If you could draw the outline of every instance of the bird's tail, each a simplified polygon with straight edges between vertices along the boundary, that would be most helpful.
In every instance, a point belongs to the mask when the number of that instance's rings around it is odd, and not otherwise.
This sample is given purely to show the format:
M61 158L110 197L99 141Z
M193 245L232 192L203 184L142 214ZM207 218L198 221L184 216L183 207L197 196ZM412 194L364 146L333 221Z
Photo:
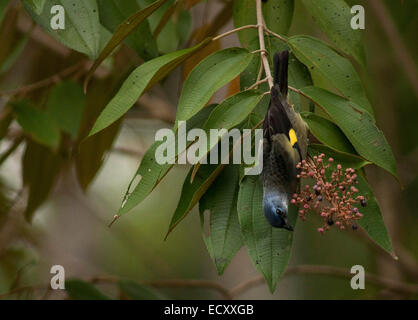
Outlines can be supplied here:
M281 94L285 97L287 96L288 90L288 69L289 51L286 50L280 53L278 52L275 53L274 58L274 84L279 86Z

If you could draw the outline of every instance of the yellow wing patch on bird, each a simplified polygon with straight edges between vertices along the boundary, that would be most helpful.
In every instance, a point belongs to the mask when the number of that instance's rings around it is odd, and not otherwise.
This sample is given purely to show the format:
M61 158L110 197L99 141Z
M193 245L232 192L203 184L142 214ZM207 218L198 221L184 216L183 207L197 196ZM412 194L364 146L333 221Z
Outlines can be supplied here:
M295 131L294 130L294 129L290 129L288 134L292 148L298 141Z

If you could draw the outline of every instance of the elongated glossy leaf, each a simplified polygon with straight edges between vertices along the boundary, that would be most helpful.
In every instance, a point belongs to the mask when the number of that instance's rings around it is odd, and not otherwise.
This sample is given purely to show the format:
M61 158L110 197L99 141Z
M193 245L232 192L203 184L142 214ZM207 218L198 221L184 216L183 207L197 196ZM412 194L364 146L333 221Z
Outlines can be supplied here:
M31 141L27 141L25 152L22 161L23 175L23 185L27 188L29 193L25 212L25 216L26 220L31 221L34 213L47 199L55 184L63 159L60 153L51 151L51 150L41 145Z
M289 39L289 44L293 52L299 60L307 66L310 70L316 69L317 72L332 85L346 98L354 102L373 115L373 110L367 98L358 75L349 60L340 55L325 43L318 39L308 36L294 36Z
M292 20L294 5L294 0L275 0L273 1L263 1L262 6L263 14L266 25L269 29L279 34L283 35L287 34ZM256 10L256 0L235 0L234 3L233 15L234 25L236 28L247 25L257 25ZM245 29L238 33L241 44L244 47L248 47L252 40L259 37L257 29Z
M302 93L311 99L322 108L341 129L358 153L368 160L383 168L396 177L397 177L396 162L390 147L382 131L378 129L370 114L355 103L323 89L314 87L301 88Z
M172 164L158 164L155 158L155 152L162 142L163 141L156 141L145 153L137 170L131 181L121 206L117 214L121 215L128 212L144 200L154 189L172 167ZM187 123L188 129L200 128L207 119L214 106L213 105L207 107L190 119ZM178 142L178 138L185 139L187 137L176 135L176 146ZM131 185L139 178L140 179L136 186ZM130 190L131 186L134 190Z
M306 123L308 124L309 128L312 133L319 141L328 146L338 151L344 152L352 154L356 154L355 150L348 139L341 130L338 126L331 121L323 117L313 113L307 112L302 112L301 115Z
M109 103L100 115L93 127L89 135L91 136L107 127L124 115L133 105L143 93L146 89L150 88L194 53L206 45L212 40L207 39L206 40L191 48L178 51L151 60L143 64L134 70L125 81L119 91Z
M98 2L101 22L109 31L114 32L123 21L136 12L140 11L140 8L136 0L126 0L122 1L114 0L99 0ZM137 52L140 57L146 61L158 56L157 44L152 35L148 21L145 20L137 26L125 39L125 43Z
M107 154L111 148L119 131L121 120L118 120L94 136L82 141L77 149L75 156L75 165L78 181L83 190L86 191L96 176L103 164ZM78 136L79 140L87 136L95 120L110 100L115 87L119 85L119 79L111 78L94 81L91 86L86 101L83 116Z
M277 0L275 1L263 1L262 5L263 15L266 25L270 30L276 33L281 35L285 35L288 33L292 20L294 8L294 0Z
M24 131L24 132L30 136L36 141L46 146L56 149L60 142L60 132L52 117L44 111L33 107L26 101L22 100L23 101L16 102L12 104L14 110L17 115L17 121Z
M215 179L217 177L224 167L224 165L202 165L196 175L192 183L190 183L192 173L191 169L189 173L184 182L179 202L170 223L169 229L165 238L167 238L173 229L182 221L198 202L203 195L208 189Z
M202 158L207 158L208 153L223 139L228 139L230 138L228 130L237 126L245 120L262 98L263 95L253 90L248 90L236 94L226 99L221 103L215 107L202 128L205 132L208 138L207 141L199 141L199 163ZM219 129L218 134L216 139L211 138L211 129ZM200 154L200 143L203 143L205 151Z
M246 176L241 183L238 198L238 216L242 234L251 259L255 267L264 277L269 287L271 292L274 292L277 284L281 279L288 264L290 256L292 243L293 233L283 229L272 228L264 216L262 207L263 195L262 183L259 176ZM289 209L289 223L294 226L296 221L297 211L292 205Z
M199 111L207 104L214 93L223 86L232 80L246 68L252 59L253 55L246 50L241 48L229 48L217 52L209 56L195 67L189 75L185 82L180 98L176 118L176 128L178 121L187 120Z
M234 0L233 16L234 24L235 28L241 27L245 25L257 25L256 12L256 1L252 0ZM257 29L246 29L239 32L238 34L240 42L243 47L247 47L254 38L258 37L258 33Z
M215 181L199 201L199 209L201 216L202 226L203 228L204 215L209 214L210 235L208 237L204 236L204 240L212 259L216 266L219 275L222 275L225 269L243 244L240 227L238 220L237 205L237 201L239 186L238 182L239 176L238 166L228 165L220 174Z
M160 300L164 298L159 294L146 286L141 285L135 282L127 280L121 280L119 283L119 287L121 291L131 299L134 300Z
M359 175L358 180L359 184L356 186L359 190L360 194L366 197L367 201L367 206L358 208L362 214L363 212L363 217L358 221L359 225L363 228L373 241L375 242L394 257L397 257L393 249L391 240L385 225L380 209L379 205L373 193L372 188L368 184L363 177Z
M61 130L69 134L74 139L77 137L79 129L86 100L81 86L77 83L68 81L64 81L56 85L52 90L48 98L47 104L47 112L52 118Z
M42 8L42 12L36 13L34 9L28 2L24 1L25 7L35 21L40 25L53 37L67 47L85 54L92 58L96 58L100 50L101 32L101 26L99 20L97 4L95 0L88 1L80 0L46 0ZM51 24L52 15L51 14L51 8L56 5L60 5L64 8L65 14L65 28L56 30L52 29ZM38 5L36 8L40 8Z
M177 13L179 6L178 1L172 0L168 0L165 4L160 7L153 15L148 18L154 38L156 38L159 52L165 54L177 50L181 39L187 34L179 34L180 30L179 26L180 20L180 14ZM154 0L137 0L138 3L143 7L150 5ZM175 17L170 16L175 13Z
M326 155L326 158L332 157L335 164L341 164L344 168L348 168L359 169L372 163L360 157L353 154L348 153L335 150L327 146L318 144L310 144L308 148L309 154L313 156L323 153Z
M362 39L361 30L355 30L351 28L351 24L350 22L353 17L350 11L350 8L344 0L335 0L331 1L325 0L303 0L303 3L309 12L314 18L319 27L327 36L330 41L338 48L339 48L347 54L352 56L359 62L365 66L365 56L364 47L362 43Z
M224 100L223 102L216 106L205 123L202 129L220 128L224 128L228 129L233 127L239 124L245 119L255 106L262 98L262 94L253 90L248 90L236 94Z
M108 300L109 298L96 288L96 287L89 283L78 279L70 279L65 281L65 288L67 293L71 299L78 300Z
M102 51L99 56L90 69L86 76L84 84L84 91L86 91L88 83L91 77L94 73L97 68L113 51L126 37L134 31L137 26L138 26L149 16L162 5L168 0L158 0L149 6L141 10L125 19L119 26L115 31L112 37Z

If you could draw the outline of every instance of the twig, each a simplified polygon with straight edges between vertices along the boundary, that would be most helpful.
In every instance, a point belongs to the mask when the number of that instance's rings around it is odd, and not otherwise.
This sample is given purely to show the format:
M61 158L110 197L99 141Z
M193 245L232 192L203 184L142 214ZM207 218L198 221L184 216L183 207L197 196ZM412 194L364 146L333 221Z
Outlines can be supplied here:
M220 284L216 282L207 280L183 279L176 279L172 280L164 280L150 281L146 281L140 282L144 285L160 288L168 287L173 288L202 288L211 289L217 291L222 295L224 299L228 300L232 300L232 297L227 289Z
M49 77L40 81L15 89L7 91L0 92L0 96L11 96L20 93L25 93L45 87L58 82L63 78L69 76L80 68L83 67L86 61L82 60L81 61Z
M2 154L0 156L0 167L6 159L16 150L24 139L24 135L22 134L18 136L14 139L14 140L10 147Z
M213 38L212 41L215 41L227 36L228 36L239 31L251 28L258 28L258 26L256 25L247 25L234 29L228 31Z
M159 288L199 288L212 289L219 292L225 299L229 300L233 299L228 290L220 284L214 281L207 280L187 279L169 279L167 280L155 280L143 281L139 282L143 285ZM117 283L120 279L115 277L109 276L99 276L91 279L90 282L95 283Z
M245 90L251 90L257 87L261 84L267 82L268 82L268 78L264 78L264 79L256 81L255 83Z
M263 20L262 9L261 0L256 0L257 25L258 29L259 38L260 50L261 50L260 55L264 68L266 76L268 80L269 86L271 89L273 86L273 78L272 78L269 64L265 51L264 32L265 26Z
M335 276L350 279L354 276L352 275L348 269L338 267L322 265L301 265L287 268L284 276L295 275L300 274L321 275ZM370 284L401 293L408 294L418 294L418 284L410 284L389 279L381 277L377 275L366 273L365 276L365 281ZM233 298L254 287L263 284L264 280L262 276L258 276L256 277L238 285L238 286L230 290L229 293Z

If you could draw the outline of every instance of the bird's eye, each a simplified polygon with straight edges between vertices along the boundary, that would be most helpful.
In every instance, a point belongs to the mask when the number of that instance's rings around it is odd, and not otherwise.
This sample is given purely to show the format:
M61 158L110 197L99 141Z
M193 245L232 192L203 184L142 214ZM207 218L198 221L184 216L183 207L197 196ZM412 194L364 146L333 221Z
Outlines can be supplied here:
M276 208L276 214L280 217L282 217L286 214L285 213L282 209L278 208Z

